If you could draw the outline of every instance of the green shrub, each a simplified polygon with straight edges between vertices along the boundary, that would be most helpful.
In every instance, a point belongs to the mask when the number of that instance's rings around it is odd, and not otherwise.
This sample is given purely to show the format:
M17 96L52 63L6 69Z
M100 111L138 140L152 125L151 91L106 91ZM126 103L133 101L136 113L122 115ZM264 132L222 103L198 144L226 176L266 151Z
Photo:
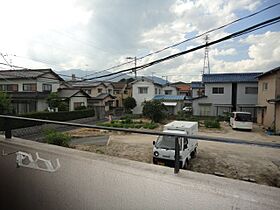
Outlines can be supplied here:
M71 139L71 136L67 134L55 131L56 130L49 130L47 131L46 131L44 135L45 135L45 140L48 144L52 144L60 146L69 147L69 143Z
M220 122L217 120L205 120L204 123L206 128L220 128Z
M80 107L76 107L75 110L84 110L88 108L85 106L78 106Z

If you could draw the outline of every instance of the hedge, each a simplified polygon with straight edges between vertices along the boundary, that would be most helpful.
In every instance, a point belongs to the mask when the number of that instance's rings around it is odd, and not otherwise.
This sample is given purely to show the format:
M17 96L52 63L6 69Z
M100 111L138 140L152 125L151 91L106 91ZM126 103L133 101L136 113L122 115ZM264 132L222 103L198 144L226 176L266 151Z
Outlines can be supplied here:
M38 112L23 114L17 116L31 118L41 119L59 121L68 121L82 118L91 117L95 114L93 109L88 109L86 110L80 110L74 111L68 112L70 111L56 112ZM31 121L17 120L9 120L11 125L12 125L12 129L22 128L34 126L43 124L43 123ZM4 119L0 117L0 130L3 131L4 129Z

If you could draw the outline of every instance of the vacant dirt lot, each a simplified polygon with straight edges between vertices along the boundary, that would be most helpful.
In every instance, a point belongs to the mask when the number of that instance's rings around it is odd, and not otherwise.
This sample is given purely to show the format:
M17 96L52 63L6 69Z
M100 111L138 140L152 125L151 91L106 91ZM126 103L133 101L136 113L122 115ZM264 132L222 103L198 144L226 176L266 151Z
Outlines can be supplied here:
M237 179L250 179L254 180L258 183L273 186L280 187L280 150L278 149L269 148L254 146L240 145L221 143L203 141L199 141L198 154L196 158L192 160L189 166L189 170L205 173L213 174L217 172L222 174L226 177ZM156 139L154 136L117 133L113 132L111 136L108 146L86 145L76 145L75 148L107 155L119 157L148 163L152 163L152 141ZM253 132L234 131L225 124L221 130L200 129L199 135L202 135L228 137L244 139L250 141L261 141L276 142L280 143L280 136L268 136L264 135L260 128L256 127Z

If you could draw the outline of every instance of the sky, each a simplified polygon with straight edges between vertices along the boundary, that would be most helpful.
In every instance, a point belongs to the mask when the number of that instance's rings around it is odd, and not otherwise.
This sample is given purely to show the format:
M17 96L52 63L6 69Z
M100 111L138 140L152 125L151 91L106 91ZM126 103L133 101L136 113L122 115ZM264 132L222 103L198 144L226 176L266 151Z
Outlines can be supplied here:
M36 68L51 68L57 72L70 69L80 69L90 71L100 71L128 61L127 57L140 57L189 38L279 2L274 0L229 0L225 1L221 0L210 1L200 0L103 0L19 0L0 0L0 16L1 22L0 45L0 52L9 63L31 69ZM210 47L209 51L210 73L233 72L263 72L279 66L280 62L280 22L276 24L251 33ZM168 76L169 81L193 81L200 80L204 59L204 49L202 49L139 71L137 75L155 75L161 77ZM209 34L210 42L234 32L279 15L280 6L276 7L251 18L241 21L221 30ZM154 60L200 45L205 42L203 38L194 40L137 61L138 66ZM135 66L133 62L112 70L112 72ZM9 68L8 66L0 65L0 70ZM0 63L5 63L4 59L0 56Z

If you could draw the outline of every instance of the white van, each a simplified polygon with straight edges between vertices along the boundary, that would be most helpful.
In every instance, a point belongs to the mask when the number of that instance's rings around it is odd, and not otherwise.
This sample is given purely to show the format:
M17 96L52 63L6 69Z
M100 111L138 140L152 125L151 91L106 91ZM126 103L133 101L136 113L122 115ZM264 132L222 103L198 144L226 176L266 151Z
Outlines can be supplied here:
M156 142L154 140L153 155L153 163L156 164L171 166L174 166L175 160L175 136L159 136ZM184 137L179 137L179 146L180 150L179 154L180 162L180 167L186 168L190 159L196 156L197 151L198 143L196 139L188 139ZM192 135L196 135L198 131L198 122L178 121L174 121L164 126L164 132L168 133L183 134Z
M230 119L230 126L234 129L243 129L252 130L253 126L252 120L252 116L251 113L247 112L232 112Z

